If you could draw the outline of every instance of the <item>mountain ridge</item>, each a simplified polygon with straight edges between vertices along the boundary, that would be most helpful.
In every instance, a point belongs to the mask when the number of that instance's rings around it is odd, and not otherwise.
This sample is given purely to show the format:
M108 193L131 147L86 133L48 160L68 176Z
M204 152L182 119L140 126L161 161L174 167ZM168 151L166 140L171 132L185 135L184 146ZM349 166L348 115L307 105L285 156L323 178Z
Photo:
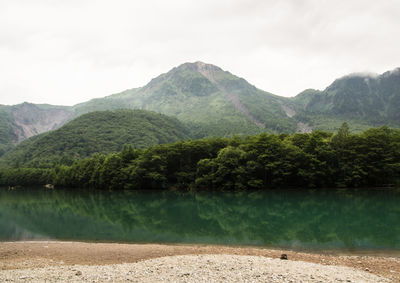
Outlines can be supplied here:
M322 115L340 116L349 119L362 120L367 122L374 126L385 124L391 126L400 127L400 115L398 110L400 106L400 67L391 71L388 71L382 74L366 74L358 73L347 75L337 79L324 90L315 92L306 98L304 94L296 99L303 101L304 110L308 112L311 116L317 114Z
M308 132L312 130L337 130L344 121L349 123L354 131L362 131L369 127L384 125L400 128L400 68L378 74L354 73L338 78L323 90L308 89L291 98L283 97L261 90L246 81L217 66L198 61L193 63L184 63L152 79L145 86L127 90L101 98L97 98L71 106L60 106L26 103L10 106L0 105L0 156L21 141L34 135L56 129L72 119L93 111L127 109L141 109L155 111L178 119L191 129L190 137L195 138L214 136L250 135L265 131L276 133Z

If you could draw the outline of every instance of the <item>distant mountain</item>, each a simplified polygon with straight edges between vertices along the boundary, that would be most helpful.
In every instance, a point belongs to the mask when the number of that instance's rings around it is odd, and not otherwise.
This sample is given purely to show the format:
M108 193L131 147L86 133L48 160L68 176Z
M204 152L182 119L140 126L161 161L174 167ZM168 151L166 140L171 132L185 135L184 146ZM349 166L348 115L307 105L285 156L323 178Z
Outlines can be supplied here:
M367 127L385 125L396 127L400 127L400 69L396 69L380 75L366 74L352 74L336 80L323 91L308 90L296 96L293 100L298 104L298 108L302 109L309 119L314 120L322 119L325 120L352 121L356 124L363 124Z
M108 153L120 151L124 145L131 145L135 148L140 148L158 144L168 143L188 138L187 129L184 125L175 118L153 112L141 110L119 110L115 111L98 111L85 114L75 119L58 129L53 131L32 137L22 142L1 157L1 165L13 165L38 166L42 163L46 164L63 163L70 163L75 159L89 156L95 153Z
M94 110L115 109L126 107L134 109L143 109L150 110L176 117L191 128L193 137L216 136L228 136L236 134L255 134L263 131L278 132L294 132L296 128L296 121L287 116L281 105L290 101L286 98L280 97L258 89L243 79L235 76L216 66L200 62L183 64L153 79L144 87L130 90L101 99L97 99L75 106L74 110L79 113L89 112Z
M0 156L6 151L23 140L32 136L55 129L61 126L75 115L70 107L47 105L43 104L43 105L27 103L22 103L22 104L11 106L0 105Z

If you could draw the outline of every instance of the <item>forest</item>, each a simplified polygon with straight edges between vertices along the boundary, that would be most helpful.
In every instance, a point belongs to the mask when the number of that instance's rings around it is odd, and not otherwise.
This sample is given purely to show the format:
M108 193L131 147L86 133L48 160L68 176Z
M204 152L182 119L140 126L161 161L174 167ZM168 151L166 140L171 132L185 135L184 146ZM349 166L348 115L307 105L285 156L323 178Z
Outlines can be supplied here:
M28 168L17 166L0 169L0 186L27 186L52 184L56 187L87 189L136 190L154 189L163 190L173 189L198 190L255 190L305 187L309 188L354 187L383 187L400 185L400 130L384 127L370 129L358 134L351 134L348 126L345 122L337 133L318 131L307 134L272 134L264 133L249 137L213 138L181 141L144 148L136 148L126 144L120 152L108 154L95 154L90 157L79 159L70 164L59 163L51 167L47 166Z

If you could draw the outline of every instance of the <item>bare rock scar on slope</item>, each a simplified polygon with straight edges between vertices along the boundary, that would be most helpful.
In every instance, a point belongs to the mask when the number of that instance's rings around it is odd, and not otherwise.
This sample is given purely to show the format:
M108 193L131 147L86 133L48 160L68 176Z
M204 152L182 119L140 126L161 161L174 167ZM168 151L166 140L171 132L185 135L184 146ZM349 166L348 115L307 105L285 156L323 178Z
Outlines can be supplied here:
M25 103L19 107L13 110L13 113L12 113L14 121L13 130L16 135L16 140L14 140L15 145L16 144L29 137L45 132L56 129L64 124L73 117L73 113L69 111L61 109L48 109L50 110L41 109L33 105Z
M234 105L237 110L245 115L251 120L258 126L264 128L265 128L265 124L260 121L251 114L250 113L247 107L242 103L237 95L231 93L227 93L227 97Z

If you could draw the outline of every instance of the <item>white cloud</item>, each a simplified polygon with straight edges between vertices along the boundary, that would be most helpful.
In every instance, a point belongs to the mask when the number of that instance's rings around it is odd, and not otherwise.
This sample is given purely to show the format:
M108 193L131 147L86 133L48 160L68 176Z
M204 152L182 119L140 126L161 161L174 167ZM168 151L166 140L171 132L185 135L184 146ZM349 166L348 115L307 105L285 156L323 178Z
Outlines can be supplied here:
M0 104L13 104L25 101L71 105L91 98L103 96L129 88L143 86L152 78L184 62L203 61L217 65L244 78L261 89L280 95L292 96L309 87L323 89L335 79L349 73L362 71L383 72L400 66L400 41L397 35L400 25L400 2L393 0L380 1L364 0L334 1L322 0L288 1L268 0L197 1L193 0L150 1L40 0L0 0Z

